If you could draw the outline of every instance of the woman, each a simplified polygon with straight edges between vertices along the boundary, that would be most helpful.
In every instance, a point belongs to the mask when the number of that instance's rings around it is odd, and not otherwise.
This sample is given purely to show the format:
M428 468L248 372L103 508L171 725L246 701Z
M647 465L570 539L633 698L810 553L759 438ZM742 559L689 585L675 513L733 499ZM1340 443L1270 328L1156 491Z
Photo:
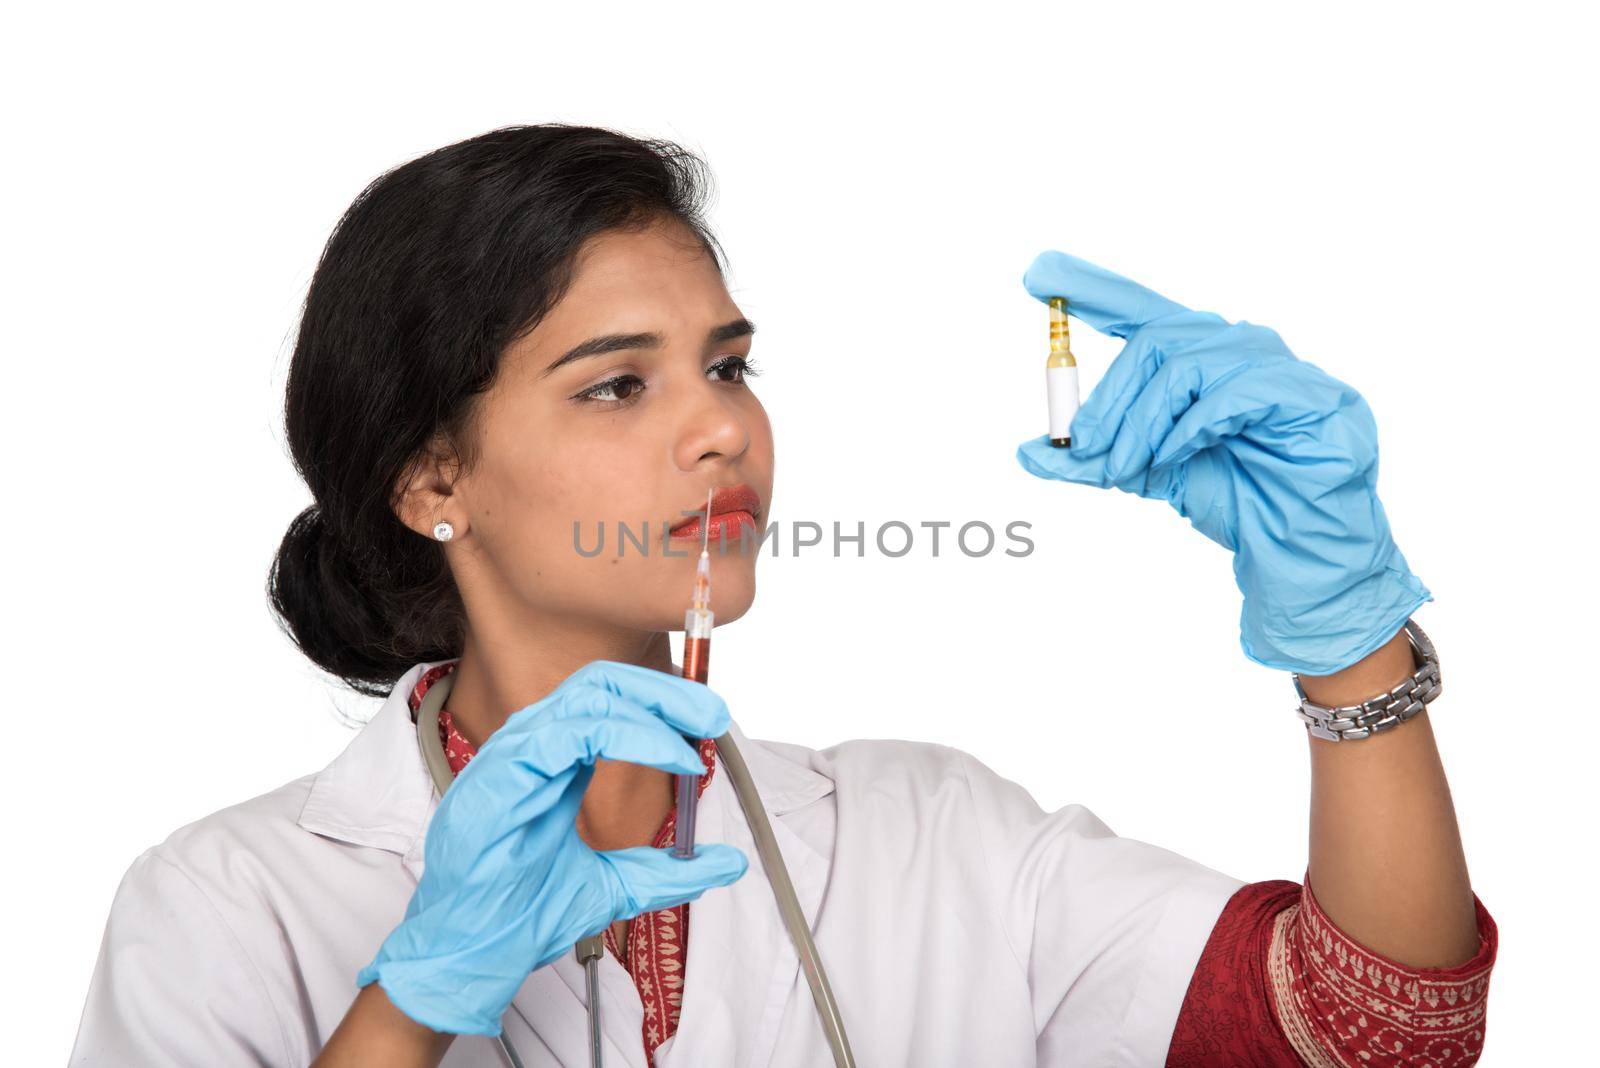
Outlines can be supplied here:
M1350 715L1313 727L1312 839L1307 881L1245 884L1164 850L1117 836L1080 805L1046 814L1025 791L958 750L908 742L854 741L823 750L747 740L713 690L680 677L669 651L701 533L695 513L713 489L718 530L760 536L772 501L773 440L748 381L753 328L724 288L719 248L702 220L700 164L678 147L575 126L508 128L441 149L380 177L355 201L330 239L311 285L289 378L286 415L293 456L315 499L286 533L269 583L275 609L306 656L359 691L386 697L382 709L328 768L184 827L136 860L117 891L72 1063L492 1065L502 1034L526 1064L588 1064L584 976L573 943L604 928L601 998L608 1065L813 1065L833 1062L711 738L727 730L746 754L862 1064L1468 1065L1477 1059L1496 928L1473 894L1423 702L1438 690L1403 625L1429 595L1395 547L1375 493L1375 431L1359 395L1291 355L1272 331L1190 310L1059 252L1039 257L1024 280L1035 297L1067 296L1078 317L1129 342L1073 424L1070 450L1028 441L1018 456L1032 473L1162 497L1235 554L1246 653L1301 675L1310 720L1422 678L1365 739ZM429 688L452 679L438 730L455 780L440 800L418 747L415 719ZM755 553L729 553L715 562L718 621L737 619L753 602ZM699 855L675 860L674 773L700 775ZM658 551L584 553L596 530L627 524Z

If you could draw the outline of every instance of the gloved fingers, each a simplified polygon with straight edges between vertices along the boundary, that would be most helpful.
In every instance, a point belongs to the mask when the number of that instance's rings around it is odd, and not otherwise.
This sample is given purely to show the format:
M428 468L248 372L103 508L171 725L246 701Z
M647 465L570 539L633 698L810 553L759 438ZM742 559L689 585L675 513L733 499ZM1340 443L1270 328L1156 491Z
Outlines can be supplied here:
M616 910L612 919L627 919L698 898L705 890L730 884L742 876L748 868L748 861L743 852L729 845L717 843L697 843L695 855L686 859L673 856L670 848L634 847L597 853L615 876L613 891Z
M1364 451L1376 452L1375 429L1369 414L1341 430L1330 417L1342 410L1353 409L1358 416L1366 413L1365 404L1354 390L1300 360L1245 366L1204 384L1199 395L1169 428L1151 460L1154 466L1181 465L1197 452L1230 439L1247 439L1254 451L1233 448L1242 459L1270 457L1312 465L1342 454L1353 461ZM1363 424L1371 429L1370 449L1362 444L1359 433L1343 441Z
M1235 328L1213 313L1185 311L1136 332L1115 359L1085 401L1071 423L1072 450L1093 452L1108 449L1119 430L1122 417L1133 403L1145 390L1152 377L1168 362L1215 343L1215 339L1230 333Z
M1115 392L1108 391L1104 401L1093 394L1085 407L1095 425L1083 447L1090 452L1105 450L1107 478L1120 485L1154 465L1154 459L1176 422L1203 397L1230 393L1229 380L1250 368L1296 362L1275 332L1244 322L1203 330L1175 346L1163 338L1151 338L1153 356L1137 378L1126 376L1102 384L1095 392L1110 384ZM1130 351L1145 341L1143 331L1129 345Z
M1142 332L1128 342L1086 398L1070 424L1071 452L1086 456L1105 452L1117 431L1124 412L1168 357L1159 346L1153 333Z
M725 701L704 684L641 666L599 659L586 665L570 676L569 682L594 686L624 697L656 715L683 733L703 738L720 736L729 730L731 719Z
M487 847L514 828L548 827L553 834L573 826L594 766L569 760L567 766L549 774L519 753L516 746L501 745L496 756L486 758L487 744L461 771L444 795L431 822L425 846L427 864L442 871L453 864L470 867ZM540 763L554 764L562 758L544 751Z
M623 698L600 693L600 700L616 701L619 706L594 715L566 714L549 718L538 729L503 738L497 731L461 772L445 796L435 817L441 823L441 840L452 841L459 836L469 851L480 848L484 834L515 828L572 828L598 758L651 766L674 774L703 775L706 767L699 754L677 731L646 712L626 709Z
M646 713L671 726L680 733L700 737L718 737L729 730L731 721L725 701L703 684L634 665L610 661L594 661L575 671L546 697L513 713L482 746L482 751L513 736L539 731L546 722L576 714L604 714L608 709L626 707Z
M1119 483L1151 467L1176 423L1203 397L1225 391L1229 380L1252 365L1253 356L1227 344L1225 339L1236 329L1231 327L1193 349L1163 362L1138 391L1107 424L1111 434L1105 447L1108 478Z
M731 721L725 702L705 685L638 666L608 661L594 661L573 673L547 697L516 712L483 745L474 763L505 745L519 744L523 749L540 743L516 740L542 736L552 724L575 717L620 716L650 720L677 735L687 734L697 737L716 737L728 731Z
M589 700L594 709L590 712L577 711L551 718L540 731L528 736L536 741L515 754L515 759L544 778L551 778L576 764L591 764L600 758L645 765L680 774L702 775L706 769L696 749L687 743L677 730L616 694L601 694Z
M1023 283L1029 293L1043 302L1058 296L1067 298L1069 312L1099 331L1120 338L1127 338L1136 330L1158 319L1188 310L1184 306L1116 273L1066 253L1050 250L1038 255L1024 274Z
M1186 406L1170 385L1157 389L1156 378L1177 375L1199 387L1208 386L1239 365L1265 361L1273 357L1256 351L1254 331L1258 329L1246 323L1229 324L1208 313L1186 313L1135 335L1092 392L1072 425L1073 448L1094 452L1112 449L1121 438L1126 449L1127 423L1131 420L1153 447L1148 432L1161 408L1175 405L1172 419ZM1204 376L1185 375L1184 367L1198 361ZM1111 462L1113 473L1119 468L1117 462ZM1279 358L1292 359L1285 350Z

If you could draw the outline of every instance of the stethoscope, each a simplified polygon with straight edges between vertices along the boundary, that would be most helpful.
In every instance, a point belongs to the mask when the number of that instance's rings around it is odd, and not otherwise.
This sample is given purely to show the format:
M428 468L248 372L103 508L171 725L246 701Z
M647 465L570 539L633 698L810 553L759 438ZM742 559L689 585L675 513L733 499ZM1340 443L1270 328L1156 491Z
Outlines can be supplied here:
M856 1068L837 1004L765 810L743 757L728 733L716 739L719 759L740 803L783 920L797 952L837 1068ZM440 740L438 718L454 682L454 674L445 674L428 687L416 715L419 748L441 799L454 778ZM586 973L591 1067L602 1068L598 965L603 952L603 932L580 940L574 950ZM526 1068L502 1031L497 1040L512 1068Z

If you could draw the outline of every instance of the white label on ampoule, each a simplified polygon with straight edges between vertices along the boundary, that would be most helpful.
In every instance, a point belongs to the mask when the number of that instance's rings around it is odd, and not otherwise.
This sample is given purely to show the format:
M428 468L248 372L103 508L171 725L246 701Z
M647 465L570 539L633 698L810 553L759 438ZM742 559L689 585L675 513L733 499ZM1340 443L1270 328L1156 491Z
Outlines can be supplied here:
M1069 436L1071 422L1079 408L1079 394L1077 366L1047 367L1047 386L1049 417L1049 438L1058 440Z

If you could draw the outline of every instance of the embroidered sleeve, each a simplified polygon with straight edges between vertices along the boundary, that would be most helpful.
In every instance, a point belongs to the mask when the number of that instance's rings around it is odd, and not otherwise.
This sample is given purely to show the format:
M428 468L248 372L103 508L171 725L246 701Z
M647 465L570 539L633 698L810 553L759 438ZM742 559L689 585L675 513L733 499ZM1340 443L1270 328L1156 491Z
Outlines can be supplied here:
M1323 913L1308 885L1278 880L1245 885L1227 903L1200 958L1183 1003L1168 1053L1167 1068L1303 1068L1366 1068L1427 1063L1435 1068L1465 1068L1476 1063L1482 1051L1489 975L1497 952L1497 928L1481 901L1474 897L1479 936L1478 952L1467 962L1450 968L1422 969L1402 965L1370 950L1348 937Z

